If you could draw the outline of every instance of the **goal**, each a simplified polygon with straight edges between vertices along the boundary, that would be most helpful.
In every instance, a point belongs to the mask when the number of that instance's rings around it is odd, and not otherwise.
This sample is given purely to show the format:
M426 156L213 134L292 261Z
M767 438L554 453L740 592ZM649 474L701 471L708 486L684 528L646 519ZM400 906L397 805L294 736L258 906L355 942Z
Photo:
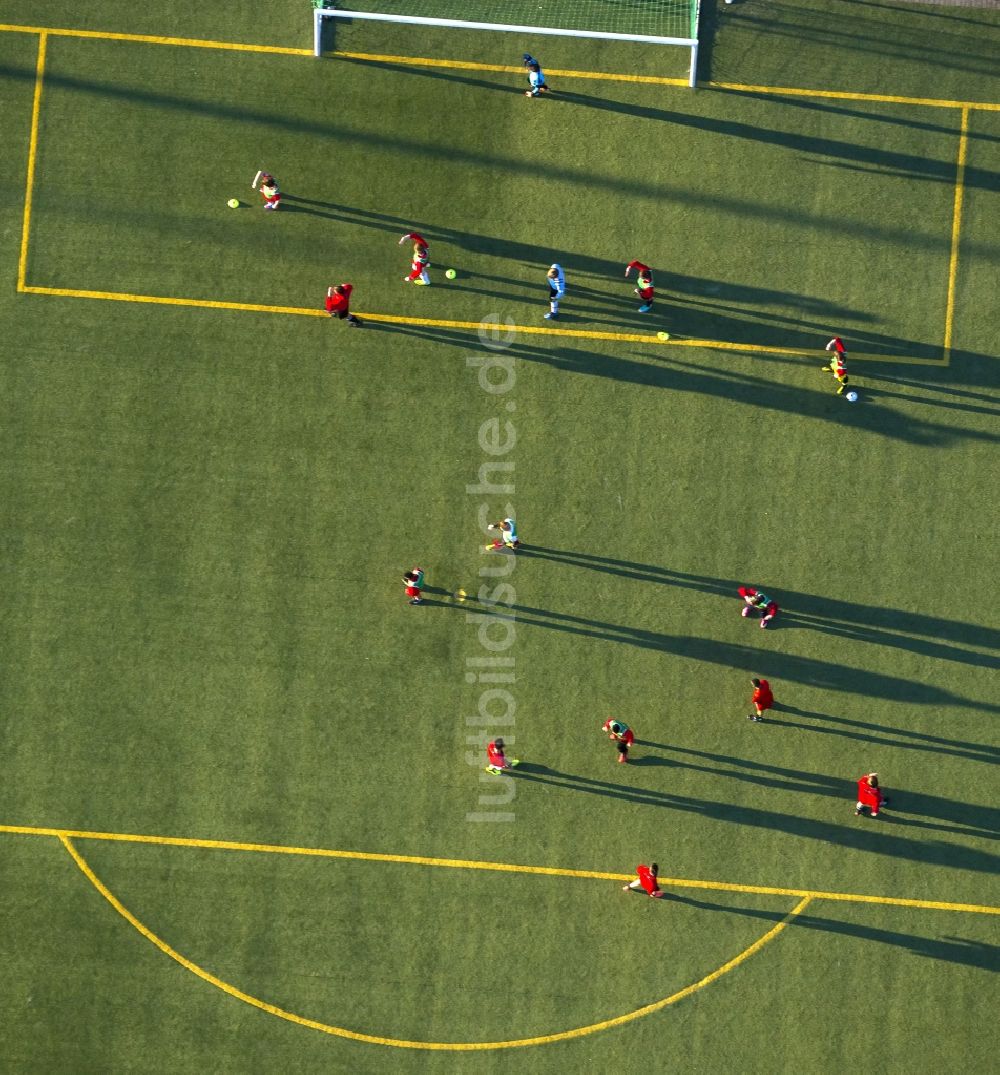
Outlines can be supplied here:
M322 55L322 28L325 19L381 21L409 25L520 33L526 36L552 36L630 42L685 47L690 50L689 86L695 87L697 78L698 34L701 0L570 0L542 5L536 0L360 0L349 10L333 6L333 0L314 0L314 55ZM413 15L412 10L433 10L433 15ZM356 10L357 7L370 7L376 10Z

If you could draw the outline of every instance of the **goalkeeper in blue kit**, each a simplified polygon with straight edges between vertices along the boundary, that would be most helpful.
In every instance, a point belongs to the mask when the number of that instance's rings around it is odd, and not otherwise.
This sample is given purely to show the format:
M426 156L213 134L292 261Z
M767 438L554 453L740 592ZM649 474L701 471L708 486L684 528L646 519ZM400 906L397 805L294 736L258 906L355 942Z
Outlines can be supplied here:
M538 97L543 93L549 93L549 88L539 64L530 54L523 54L523 64L528 72L529 89L524 92L527 97Z

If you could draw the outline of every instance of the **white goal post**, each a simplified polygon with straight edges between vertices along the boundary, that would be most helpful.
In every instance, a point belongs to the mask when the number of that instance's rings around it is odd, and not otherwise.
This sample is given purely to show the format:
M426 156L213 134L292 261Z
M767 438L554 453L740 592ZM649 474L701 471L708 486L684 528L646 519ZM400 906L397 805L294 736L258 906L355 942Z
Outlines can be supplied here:
M691 37L669 37L609 32L470 21L428 17L353 11L318 6L314 8L314 56L322 56L322 26L324 18L377 21L448 28L517 33L528 36L538 35L581 38L689 47L691 54L688 86L696 87L698 48L698 34L701 0L697 0L692 9Z

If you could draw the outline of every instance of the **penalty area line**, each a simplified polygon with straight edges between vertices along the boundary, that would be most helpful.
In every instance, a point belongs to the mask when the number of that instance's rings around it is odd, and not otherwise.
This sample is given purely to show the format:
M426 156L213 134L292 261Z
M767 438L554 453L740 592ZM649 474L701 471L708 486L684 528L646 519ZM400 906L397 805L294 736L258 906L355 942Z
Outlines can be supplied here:
M559 338L608 341L762 354L806 357L822 353L817 349L805 349L695 338L662 340L656 334L576 329L506 323L463 321L414 317L358 311L358 317L373 323L405 327L438 329L462 332L496 332L506 334L510 339L519 334ZM22 293L46 296L193 308L328 318L328 313L319 309L167 296L156 296L133 293L25 285L18 288Z

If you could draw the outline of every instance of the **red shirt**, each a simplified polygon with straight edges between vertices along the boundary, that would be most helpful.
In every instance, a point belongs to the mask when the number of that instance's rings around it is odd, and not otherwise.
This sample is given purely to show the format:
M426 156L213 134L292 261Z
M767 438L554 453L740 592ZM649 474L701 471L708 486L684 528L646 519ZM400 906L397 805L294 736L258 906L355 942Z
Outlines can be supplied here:
M774 699L769 683L766 679L760 679L760 686L755 688L752 700L760 709L765 710L772 706Z
M660 890L657 879L648 866L641 864L637 868L637 875L644 890L651 895L655 892Z
M409 233L404 238L411 239L414 243L413 255L412 260L414 265L422 265L429 264L428 242L418 233Z
M496 746L495 741L491 741L487 746L487 753L490 764L495 766L502 767L506 764L505 755L502 748Z
M868 773L858 780L858 796L857 801L877 812L882 802L882 793L880 788L872 786L868 784Z
M633 261L628 264L628 269L636 269L638 273L638 280L639 288L637 289L641 298L647 301L653 298L654 291L652 271L649 267L638 261Z
M340 285L343 291L343 294L328 294L326 298L326 309L328 313L336 313L347 312L349 308L350 297L353 290L353 285L348 283Z

